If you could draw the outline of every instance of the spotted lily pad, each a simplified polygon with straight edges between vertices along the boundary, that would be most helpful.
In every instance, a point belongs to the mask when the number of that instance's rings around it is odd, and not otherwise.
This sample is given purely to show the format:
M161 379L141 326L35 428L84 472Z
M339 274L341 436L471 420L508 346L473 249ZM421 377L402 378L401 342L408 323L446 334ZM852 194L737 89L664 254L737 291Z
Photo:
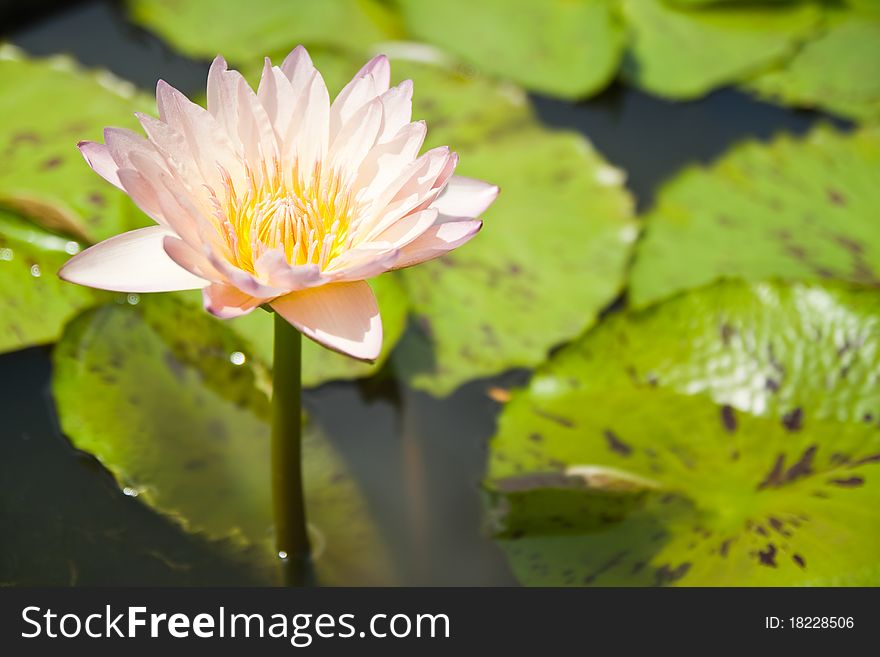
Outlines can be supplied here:
M333 46L351 49L363 48L372 43L402 36L396 17L378 0L299 0L295 1L253 0L245 3L232 0L128 0L129 10L134 21L155 32L178 50L190 56L210 58L222 53L229 61L243 62L293 48L297 44Z
M401 0L400 7L408 32L415 37L438 46L460 57L482 72L511 80L531 90L569 98L579 98L593 94L604 88L616 74L623 49L623 27L618 20L613 0L502 0L426 2L419 0Z
M272 531L269 477L268 376L256 358L242 362L229 356L246 348L244 342L220 322L193 311L190 305L168 296L142 297L137 305L112 305L89 311L70 325L56 349L53 387L63 430L75 446L94 455L111 471L125 491L178 522L183 529L216 541L219 549L230 551L272 576ZM306 495L320 582L330 584L388 583L391 574L381 542L359 490L318 428L307 422L304 440Z
M0 203L13 208L49 228L60 231L87 242L97 241L126 230L150 223L126 196L96 175L84 162L76 147L77 142L84 139L101 140L104 126L135 127L134 111L153 109L154 103L135 93L130 86L105 73L98 74L81 72L69 59L28 60L8 45L0 49L0 148L4 152L0 162Z
M302 379L304 387L312 387L329 381L361 378L373 375L382 368L405 329L408 303L406 294L397 278L391 275L384 275L369 282L378 300L383 324L383 347L379 357L374 364L367 364L339 354L318 345L310 340L303 340L303 366ZM247 340L250 347L246 353L254 353L265 363L272 363L274 327L272 315L266 312L256 311L228 322L231 329Z
M0 209L0 353L11 351L35 345L51 343L58 339L66 322L82 309L106 299L107 295L61 281L55 274L72 253L76 253L82 247L78 242L50 233L7 211Z
M681 174L662 188L655 208L646 215L646 235L638 247L632 275L631 300L638 306L720 278L738 277L753 280L774 277L790 280L838 279L875 287L880 286L880 230L876 210L880 202L880 132L865 130L846 136L823 126L802 139L785 136L768 145L753 143L739 145L710 168L694 167Z
M488 477L499 540L519 578L529 585L816 585L880 583L875 544L880 532L880 292L809 284L794 285L725 283L683 296L639 313L616 315L552 358L504 409L491 449Z
M622 8L630 33L629 54L623 70L627 78L650 93L673 99L696 98L719 86L746 79L791 57L803 41L814 34L820 22L821 12L816 5L809 3L736 3L688 9L667 4L661 0L622 0Z
M866 4L862 10L843 8L829 8L823 33L803 46L796 56L783 67L763 74L746 85L760 96L788 105L823 109L841 116L858 120L877 120L880 116L880 76L875 74L880 57L880 3Z

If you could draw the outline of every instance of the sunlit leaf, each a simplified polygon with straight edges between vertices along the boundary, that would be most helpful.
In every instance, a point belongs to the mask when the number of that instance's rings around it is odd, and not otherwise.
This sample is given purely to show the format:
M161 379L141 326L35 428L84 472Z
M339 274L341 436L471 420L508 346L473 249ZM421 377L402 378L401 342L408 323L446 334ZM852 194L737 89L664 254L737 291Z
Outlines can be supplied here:
M460 57L482 72L508 79L532 90L570 98L583 97L597 92L606 86L616 73L623 50L623 29L615 13L615 3L611 0L502 0L426 2L422 0L401 0L400 6L408 33L416 38L436 45Z
M142 297L137 306L106 306L85 314L70 326L55 351L56 372L53 385L62 428L75 446L96 456L115 476L120 485L152 507L179 522L182 528L216 541L219 548L231 551L272 575L272 529L269 479L267 370L255 357L237 365L231 355L248 346L222 323L169 296ZM318 580L327 584L388 583L390 576L385 554L362 497L342 463L317 427L307 422L303 448L307 506L316 549Z
M80 250L80 244L75 241L52 234L9 212L0 209L0 353L40 344L51 343L58 339L66 322L82 309L106 299L107 295L64 282L57 278L56 273L70 255Z
M868 3L862 11L839 8L829 8L823 33L803 46L794 58L783 67L763 74L746 86L761 96L787 105L818 108L846 117L858 120L875 120L880 118L880 77L876 73L880 55L880 4L872 3L873 11L868 11Z
M816 5L809 3L739 3L688 10L667 5L661 0L622 0L622 8L630 33L629 53L623 70L627 79L653 94L676 99L696 98L717 87L747 78L792 56L802 41L815 33L822 14Z
M491 447L488 483L493 491L497 534L520 580L531 585L787 585L878 584L880 576L873 545L880 532L880 292L813 285L726 284L700 290L639 313L616 315L551 359L504 409Z
M211 58L219 54L234 62L243 62L292 48L300 43L309 46L336 46L352 49L364 48L375 42L400 37L401 32L395 16L378 0L299 0L293 1L257 0L242 3L235 0L127 0L132 19L156 33L180 51L191 56Z
M96 74L79 71L69 59L28 60L6 45L0 51L0 147L4 150L0 163L0 203L12 207L45 226L74 236L85 241L97 241L131 228L151 223L124 194L103 180L88 167L76 147L79 140L102 140L104 126L135 127L134 111L153 111L154 104L122 82L105 73Z
M663 187L655 208L645 216L645 237L639 244L632 276L631 299L638 306L717 279L734 277L755 280L774 277L790 280L838 279L875 287L880 286L880 236L876 209L880 203L880 133L866 130L848 136L821 127L802 140L783 136L769 145L748 143L738 146L709 168L691 168Z

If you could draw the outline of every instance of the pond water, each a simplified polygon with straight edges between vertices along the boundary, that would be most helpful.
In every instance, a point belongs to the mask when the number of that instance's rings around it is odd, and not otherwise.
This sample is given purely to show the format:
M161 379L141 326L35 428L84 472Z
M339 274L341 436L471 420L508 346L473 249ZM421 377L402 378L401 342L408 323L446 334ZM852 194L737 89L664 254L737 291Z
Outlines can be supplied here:
M0 357L0 584L246 584L248 579L201 543L124 493L93 458L73 450L59 430L50 393L51 360L49 348L34 348ZM485 533L480 482L500 405L488 396L489 388L522 385L528 377L526 372L513 372L498 378L470 383L442 400L395 384L392 375L372 382L327 384L304 394L307 408L327 432L359 480L395 558L403 585L515 585L502 553ZM733 143L748 137L765 140L777 132L804 133L816 120L832 121L816 113L791 111L755 101L741 93L724 89L694 103L669 103L617 84L597 98L576 104L539 97L532 98L539 117L548 125L578 130L588 136L609 161L625 170L641 209L649 205L657 186L686 164L710 161ZM152 35L127 22L119 6L109 2L82 3L36 18L32 13L4 21L5 38L36 56L68 52L88 67L104 67L150 91L159 77L188 92L202 90L209 63L180 57Z

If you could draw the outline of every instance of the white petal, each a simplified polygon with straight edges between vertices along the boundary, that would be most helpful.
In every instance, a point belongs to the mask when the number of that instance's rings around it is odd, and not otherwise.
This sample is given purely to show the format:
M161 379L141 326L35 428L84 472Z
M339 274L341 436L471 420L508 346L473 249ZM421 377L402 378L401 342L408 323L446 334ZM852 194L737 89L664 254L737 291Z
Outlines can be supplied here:
M117 235L87 249L69 260L59 272L61 278L70 282L101 289L124 292L158 292L204 288L209 282L194 275L179 266L166 253L163 246L164 238L172 233L167 229L158 225Z
M378 357L382 343L382 326L377 303L372 291L365 281L333 284L292 293L275 300L271 304L274 310L308 337L331 349L361 360L372 361Z
M382 106L380 100L376 99L363 107L349 120L336 137L329 152L329 160L333 169L338 170L348 171L350 181L356 177L358 169L366 156L375 144L382 121Z
M389 243L400 249L406 246L419 237L435 224L438 214L436 208L431 208L407 215L393 224L378 236L377 241Z
M86 141L80 141L78 145L79 150L91 168L103 178L121 190L122 186L117 173L119 168L106 145L94 142Z
M433 203L431 207L437 208L442 214L458 217L478 217L492 204L499 194L499 187L476 179L460 176L452 176L444 189Z

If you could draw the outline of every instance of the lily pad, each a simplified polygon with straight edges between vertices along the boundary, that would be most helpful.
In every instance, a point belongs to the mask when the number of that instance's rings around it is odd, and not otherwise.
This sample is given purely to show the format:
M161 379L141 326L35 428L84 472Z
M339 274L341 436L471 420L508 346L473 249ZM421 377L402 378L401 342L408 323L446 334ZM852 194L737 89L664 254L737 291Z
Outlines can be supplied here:
M552 358L505 408L491 446L488 482L492 490L499 540L521 582L542 585L877 585L880 579L873 543L880 534L880 292L810 284L796 285L724 283L680 297L642 312L615 316Z
M504 0L425 2L421 0L401 0L400 5L407 31L417 38L436 45L458 56L482 72L511 80L531 90L569 98L579 98L594 94L604 88L616 74L623 51L624 31L616 13L613 0L550 0L539 2L528 0Z
M662 188L655 208L645 216L646 235L638 246L631 282L631 299L637 307L720 278L808 280L837 279L875 287L880 286L880 226L875 209L880 205L880 133L872 129L844 135L822 126L801 140L784 135L770 144L748 143L736 147L710 168L691 167Z
M805 44L795 57L783 67L763 74L747 84L747 88L756 92L759 96L787 105L822 109L841 116L857 120L871 121L880 118L880 76L876 75L877 64L880 60L880 5L873 3L871 12L866 4L864 10L829 8L826 14L826 25L823 34Z
M232 62L245 62L273 53L288 50L299 44L310 46L333 46L350 49L363 49L375 42L402 36L396 16L379 0L298 0L294 2L279 2L275 0L254 0L244 3L233 0L128 0L132 20L155 32L179 51L191 56L209 58L222 54Z
M150 223L125 194L105 182L86 165L76 147L79 140L101 140L104 126L135 127L134 111L150 109L155 105L144 96L135 93L132 87L106 73L87 73L77 69L71 60L62 57L42 60L28 60L12 47L2 46L0 50L0 149L4 150L0 164L0 203L13 208L50 229L60 231L87 242L98 241L123 231Z
M78 242L52 234L7 211L0 209L0 353L57 341L67 321L83 309L107 299L107 295L67 283L57 278L56 272L71 255L82 248Z
M264 571L268 580L274 573L269 470L268 383L265 370L255 358L242 362L229 356L247 346L220 322L192 311L191 306L171 297L142 297L136 305L112 305L89 311L70 325L56 350L53 386L62 428L75 446L96 456L114 475L122 488L178 522L184 530L200 534ZM318 428L307 422L304 440L306 500L317 557L318 581L328 584L388 583L390 571L382 543L373 525L361 493Z
M717 5L692 9L678 8L657 0L622 0L622 8L630 33L629 54L624 66L625 76L640 87L656 95L679 100L699 97L715 88L748 78L791 57L801 43L815 33L821 20L821 12L815 4L786 3Z
M405 291L394 275L383 275L369 282L378 300L383 326L383 348L375 364L367 364L329 350L307 339L303 341L303 362L302 381L304 387L313 387L329 381L361 378L371 376L381 369L404 331L406 324L408 301ZM258 310L242 317L231 320L227 323L235 332L247 340L250 346L248 353L252 352L265 363L272 363L274 328L272 314Z
M464 382L517 367L531 367L542 361L551 348L581 333L620 291L630 249L637 234L631 198L623 186L623 173L607 164L586 139L570 133L549 131L536 126L496 132L493 138L461 151L460 173L499 184L503 193L485 216L485 227L473 241L443 258L401 271L419 330L401 344L400 357L394 359L414 386L442 396Z

